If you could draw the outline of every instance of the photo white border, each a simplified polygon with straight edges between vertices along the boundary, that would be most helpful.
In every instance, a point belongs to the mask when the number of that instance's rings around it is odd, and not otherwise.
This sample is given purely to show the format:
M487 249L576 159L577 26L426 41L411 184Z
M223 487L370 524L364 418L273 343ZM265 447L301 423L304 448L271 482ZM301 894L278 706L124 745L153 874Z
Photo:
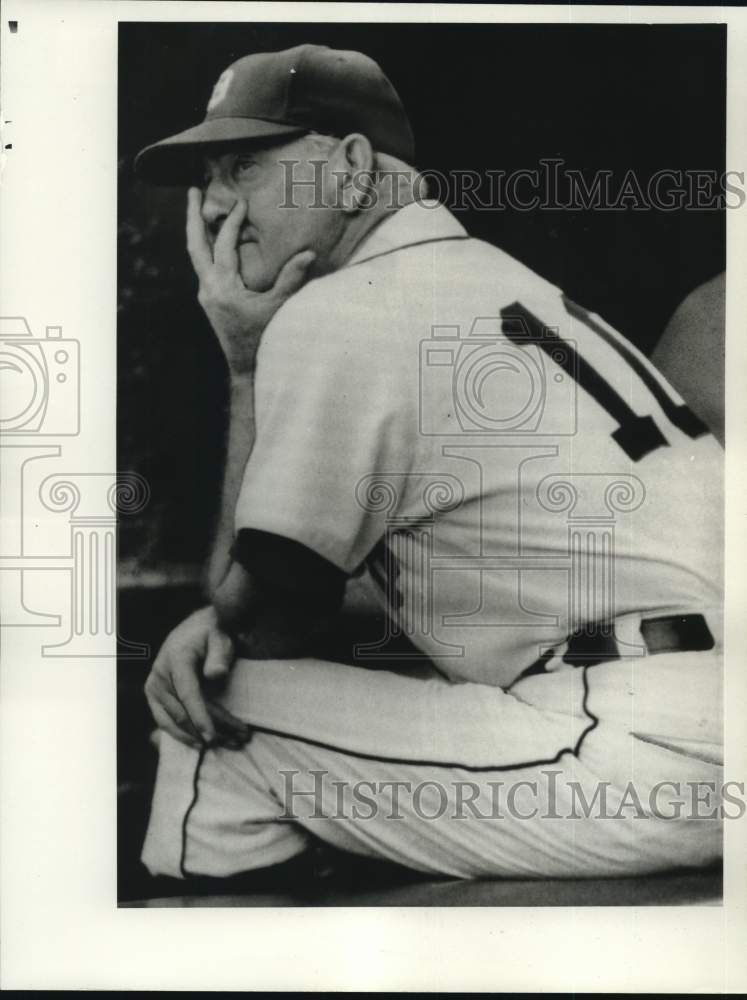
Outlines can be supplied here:
M116 909L115 659L44 659L29 629L5 631L0 681L1 897L0 979L3 988L62 989L443 990L738 992L747 988L744 820L726 823L724 907L241 909ZM6 0L1 11L3 144L13 145L3 156L0 297L2 315L25 315L35 333L54 323L81 342L83 359L81 413L86 432L65 445L71 469L115 472L117 27L119 21L435 21L665 23L728 23L728 170L747 168L747 10L711 7L246 3ZM746 615L745 437L747 426L747 281L747 207L728 212L727 347L727 700L727 780L744 780L747 769Z

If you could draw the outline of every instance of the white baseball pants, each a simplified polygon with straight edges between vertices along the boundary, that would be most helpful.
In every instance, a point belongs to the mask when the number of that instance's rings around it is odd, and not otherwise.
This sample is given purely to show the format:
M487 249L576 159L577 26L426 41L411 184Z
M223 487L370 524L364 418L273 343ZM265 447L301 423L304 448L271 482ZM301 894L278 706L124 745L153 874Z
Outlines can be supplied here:
M213 748L200 752L161 734L159 771L142 860L153 874L225 876L281 862L304 850L309 831L332 845L362 855L390 860L426 873L463 877L581 877L633 875L718 861L722 850L722 663L720 651L666 653L576 669L557 662L558 670L518 681L509 691L477 684L453 684L437 677L415 678L310 659L286 661L237 661L221 702L255 729L251 741L241 749Z

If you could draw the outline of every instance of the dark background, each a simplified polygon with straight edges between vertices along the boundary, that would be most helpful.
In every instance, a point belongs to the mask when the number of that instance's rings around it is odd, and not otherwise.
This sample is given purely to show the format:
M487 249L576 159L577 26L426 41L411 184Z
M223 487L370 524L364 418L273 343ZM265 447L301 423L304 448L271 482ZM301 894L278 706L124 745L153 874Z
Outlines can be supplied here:
M183 246L184 190L150 188L133 179L132 160L142 146L201 121L214 81L229 62L253 51L284 49L306 41L360 50L377 60L399 91L414 126L418 168L443 170L536 169L541 158L558 157L590 178L595 169L613 170L618 185L628 168L636 170L644 183L656 170L725 170L725 27L715 26L268 24L124 24L120 24L119 79L119 274L118 465L143 474L151 485L152 501L140 516L120 521L120 558L125 577L135 582L148 569L176 573L176 566L197 567L207 554L219 493L223 450L225 388L222 358L195 300L196 287ZM500 245L588 308L599 313L647 352L651 349L677 304L692 288L725 268L725 220L723 211L459 211L458 216L472 234Z

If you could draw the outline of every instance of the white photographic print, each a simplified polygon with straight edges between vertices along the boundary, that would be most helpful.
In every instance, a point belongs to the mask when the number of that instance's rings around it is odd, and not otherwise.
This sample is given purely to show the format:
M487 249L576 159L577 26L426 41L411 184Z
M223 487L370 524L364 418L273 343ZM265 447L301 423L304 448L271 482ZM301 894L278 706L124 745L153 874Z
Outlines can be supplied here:
M3 984L29 988L458 989L723 991L743 987L744 735L744 337L744 16L730 8L214 4L26 2L3 14L1 349L3 737ZM43 929L43 961L36 960L29 920ZM623 942L625 961L604 961Z

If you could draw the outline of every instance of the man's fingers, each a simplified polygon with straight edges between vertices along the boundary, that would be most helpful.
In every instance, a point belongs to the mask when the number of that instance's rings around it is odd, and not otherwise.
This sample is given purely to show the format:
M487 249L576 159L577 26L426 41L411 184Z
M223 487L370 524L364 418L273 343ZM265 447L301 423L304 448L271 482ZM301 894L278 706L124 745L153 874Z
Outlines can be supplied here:
M212 741L215 736L215 731L204 701L195 669L193 664L185 663L181 668L173 672L171 677L174 693L184 708L191 722L202 738L208 742Z
M157 726L182 743L196 749L202 745L199 742L185 733L173 720L161 705L155 702L150 702L150 708Z
M304 250L292 257L283 267L280 272L273 288L273 293L282 298L287 298L300 288L307 279L308 269L316 258L315 252L310 250Z
M222 225L214 246L213 256L216 266L226 271L238 272L238 266L237 247L240 229L246 218L247 204L243 199L239 199L234 205Z
M172 720L182 731L185 735L198 745L202 742L201 736L192 723L184 708L177 698L167 690L160 693L158 701L162 709L165 710Z
M187 217L186 228L187 248L189 255L198 278L204 279L213 262L213 257L204 222L201 214L202 202L202 193L198 188L192 187L188 189Z
M165 679L156 675L151 677L146 685L145 693L149 707L155 718L157 713L167 715L173 726L180 730L183 737L196 745L200 744L201 738L178 699L171 693Z
M222 706L214 702L208 702L208 709L218 729L222 732L234 738L238 738L242 742L247 742L251 735L251 727L241 720L236 717Z
M234 646L230 636L214 628L208 636L206 659L203 668L203 674L206 680L212 680L219 679L227 675L233 663L235 656Z

